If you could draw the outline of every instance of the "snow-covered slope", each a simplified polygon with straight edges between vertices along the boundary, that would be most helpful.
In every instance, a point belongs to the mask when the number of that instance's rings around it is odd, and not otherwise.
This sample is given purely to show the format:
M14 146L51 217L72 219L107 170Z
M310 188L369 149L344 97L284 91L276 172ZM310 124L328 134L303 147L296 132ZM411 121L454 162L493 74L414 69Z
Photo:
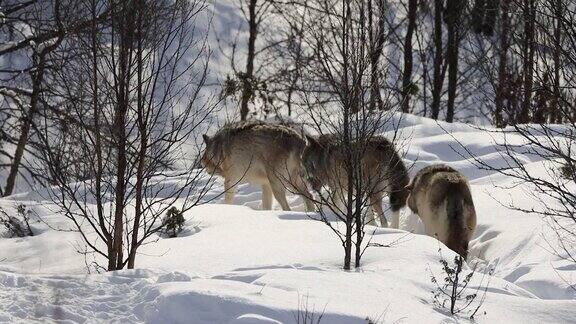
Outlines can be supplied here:
M77 234L52 230L66 225L66 220L52 210L50 201L41 201L38 193L24 193L0 200L0 207L9 208L20 202L35 210L46 223L33 223L37 236L21 239L0 238L0 322L18 322L61 320L71 322L230 323L295 323L300 309L323 315L321 323L366 323L366 319L382 322L453 322L464 317L450 317L445 310L434 307L432 275L442 279L439 248L446 259L452 260L453 254L434 239L423 235L418 218L404 209L400 230L369 228L371 242L392 245L385 248L370 247L366 251L361 269L349 272L341 270L343 252L339 241L325 225L311 219L304 213L301 199L293 195L289 201L297 212L260 211L260 190L250 185L241 185L234 206L212 203L194 208L186 213L186 229L181 237L171 239L159 238L158 242L142 247L137 258L137 269L101 274L86 274L85 257L75 252L81 242ZM569 323L576 318L576 293L568 283L576 283L576 266L553 255L548 251L548 229L539 217L512 211L502 206L512 202L526 207L534 203L527 193L528 185L510 186L512 179L480 170L470 162L460 144L484 160L494 164L504 163L494 144L499 136L460 124L448 125L412 116L404 116L400 124L406 162L412 166L412 174L425 165L444 162L462 171L470 178L478 217L478 226L471 248L470 267L476 264L479 271L469 284L472 290L489 282L485 301L476 317L476 321L486 323ZM542 162L534 157L516 153L536 173L546 176ZM208 195L213 197L223 190L219 183ZM493 276L484 274L491 267L496 267Z

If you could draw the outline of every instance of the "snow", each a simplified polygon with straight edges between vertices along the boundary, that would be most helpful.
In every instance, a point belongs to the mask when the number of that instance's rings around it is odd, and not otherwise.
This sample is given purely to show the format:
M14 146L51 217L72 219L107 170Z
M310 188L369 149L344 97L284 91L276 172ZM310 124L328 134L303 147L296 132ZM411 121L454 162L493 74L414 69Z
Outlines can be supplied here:
M231 323L295 323L298 315L306 309L317 316L323 315L321 323L366 323L367 318L381 322L428 323L467 321L464 316L452 317L444 310L433 306L431 274L442 278L439 249L448 261L455 255L433 238L424 235L418 217L403 209L400 230L369 227L368 237L373 243L392 244L386 248L367 248L361 269L348 272L341 270L343 251L340 243L326 225L311 219L305 212L301 198L292 195L288 201L296 211L284 212L276 205L274 211L260 211L260 190L250 185L240 185L234 206L215 202L196 207L187 212L184 235L171 239L158 237L158 241L142 247L136 261L137 269L105 273L87 273L84 257L76 252L81 242L77 233L57 231L53 228L65 228L67 223L42 192L22 193L0 200L0 206L9 211L21 202L40 215L43 222L31 223L36 236L25 238L0 238L0 322L60 321L64 322ZM512 323L535 322L558 323L573 322L576 317L576 292L570 285L576 283L576 265L553 255L549 250L551 231L538 215L522 213L505 208L511 202L529 207L535 203L526 192L531 188L526 184L510 186L515 180L505 176L480 170L469 160L459 142L481 159L497 165L505 162L495 146L502 136L461 124L450 125L408 115L399 120L401 134L408 146L402 147L411 175L425 165L444 162L462 171L470 180L478 217L478 224L466 271L473 267L479 269L471 283L473 290L489 282L485 301L474 320L483 323L505 322ZM524 152L515 152L534 174L546 176L545 162ZM222 192L221 180L209 193L207 199ZM491 277L487 273L492 266L495 270ZM169 186L177 186L179 181L172 181Z
M13 47L17 45L17 42L11 41L7 42L4 42L4 43L0 45L0 51L4 51Z

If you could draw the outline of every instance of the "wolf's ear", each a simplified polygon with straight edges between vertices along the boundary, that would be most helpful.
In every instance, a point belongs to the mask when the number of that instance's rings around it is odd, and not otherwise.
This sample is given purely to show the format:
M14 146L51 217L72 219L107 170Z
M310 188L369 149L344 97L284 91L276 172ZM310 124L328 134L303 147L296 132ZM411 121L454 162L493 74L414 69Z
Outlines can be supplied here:
M203 134L202 136L205 143L207 144L209 143L211 139L210 138L207 134Z
M316 145L317 143L316 139L312 136L308 135L305 135L306 140L308 145Z

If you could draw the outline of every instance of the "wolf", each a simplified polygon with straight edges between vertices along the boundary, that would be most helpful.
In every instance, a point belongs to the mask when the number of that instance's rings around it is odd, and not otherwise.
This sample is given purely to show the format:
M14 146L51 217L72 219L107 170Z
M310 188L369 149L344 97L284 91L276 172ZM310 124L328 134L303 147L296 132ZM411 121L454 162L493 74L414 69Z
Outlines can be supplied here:
M211 137L204 133L203 138L206 145L201 161L208 173L224 177L225 197L225 203L232 204L237 185L246 182L262 186L262 208L269 211L272 206L272 194L279 203L283 210L290 211L286 198L286 189L301 195L304 199L307 211L314 211L314 205L305 183L301 176L301 156L306 144L305 139L295 130L286 126L258 121L228 123Z
M409 208L420 217L425 226L428 235L435 237L451 249L466 259L468 252L468 244L474 233L476 225L476 214L468 181L460 172L444 164L435 164L421 169L415 176L407 187L410 192L407 201Z
M407 170L394 145L387 138L380 136L372 136L366 140L353 142L349 148L361 155L358 159L361 163L362 181L373 214L379 217L381 226L389 227L382 208L382 200L385 192L389 195L392 213L392 220L391 227L398 228L399 224L399 211L405 205L408 192L405 187L409 182ZM306 135L307 144L302 157L303 165L307 179L315 191L319 191L325 185L330 189L333 201L339 201L340 205L344 203L348 186L346 163L346 147L337 135L331 134L326 134L315 137ZM373 216L369 221L370 224L375 224Z

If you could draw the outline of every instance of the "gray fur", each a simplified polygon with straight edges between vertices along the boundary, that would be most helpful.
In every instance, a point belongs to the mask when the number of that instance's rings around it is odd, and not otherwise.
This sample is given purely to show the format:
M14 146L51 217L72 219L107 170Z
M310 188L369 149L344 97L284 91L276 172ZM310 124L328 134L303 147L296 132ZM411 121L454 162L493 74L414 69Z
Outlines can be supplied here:
M398 228L399 211L405 204L408 192L405 188L409 180L405 165L395 149L394 145L383 136L374 136L366 141L356 142L354 151L361 152L360 160L363 165L361 169L364 174L363 180L373 212L379 216L382 226L387 226L387 222L382 209L382 200L384 193L389 193L393 215L393 227ZM308 181L317 192L323 186L329 187L334 198L343 202L348 187L345 164L346 158L346 148L341 142L339 137L335 135L323 135L316 137L307 137L308 143L302 157Z
M263 190L263 209L271 209L271 199L272 193L284 210L290 210L286 198L286 188L303 196L306 203L307 210L313 210L313 203L308 199L310 195L301 176L301 155L305 146L306 142L294 129L285 126L258 121L228 123L212 137L204 136L206 147L202 160L203 164L208 172L225 178L225 203L232 203L236 185L245 182L261 185Z
M427 234L436 237L448 247L465 258L467 257L469 242L473 235L476 225L476 214L468 181L460 172L444 164L436 164L424 168L417 173L408 187L410 191L407 203L411 210L419 215L426 227Z

